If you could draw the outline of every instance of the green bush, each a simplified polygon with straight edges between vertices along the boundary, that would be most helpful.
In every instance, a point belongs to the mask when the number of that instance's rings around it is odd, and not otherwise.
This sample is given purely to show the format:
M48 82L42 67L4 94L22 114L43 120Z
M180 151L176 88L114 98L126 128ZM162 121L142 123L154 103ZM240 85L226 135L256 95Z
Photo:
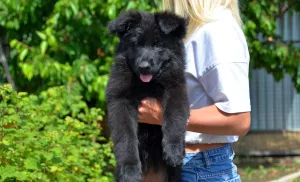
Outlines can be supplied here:
M69 181L73 182L80 181L98 182L112 181L112 170L115 165L115 161L111 149L113 144L103 136L101 123L104 112L98 108L89 108L80 95L78 88L80 86L76 85L54 87L42 92L38 96L32 95L28 95L23 92L14 92L9 84L0 87L0 144L0 181Z

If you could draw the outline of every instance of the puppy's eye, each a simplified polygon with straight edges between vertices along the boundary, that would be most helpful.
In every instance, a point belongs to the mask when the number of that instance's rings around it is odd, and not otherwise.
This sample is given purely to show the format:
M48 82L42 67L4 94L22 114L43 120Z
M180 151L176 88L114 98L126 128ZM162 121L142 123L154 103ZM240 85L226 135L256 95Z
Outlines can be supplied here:
M161 57L161 59L165 62L171 61L169 60L171 59L169 55L165 54L164 53Z

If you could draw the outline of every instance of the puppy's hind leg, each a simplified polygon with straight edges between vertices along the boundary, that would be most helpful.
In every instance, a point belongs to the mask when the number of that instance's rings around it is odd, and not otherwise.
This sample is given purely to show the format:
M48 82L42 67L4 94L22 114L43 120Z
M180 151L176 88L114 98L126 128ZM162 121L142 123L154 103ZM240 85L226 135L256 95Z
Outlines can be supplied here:
M111 131L111 135L114 143L114 151L117 162L116 180L119 182L138 182L142 181L142 175L141 164L139 156L138 148L137 127L137 114L136 110L129 100L125 99L116 99L108 101L108 109L109 123Z

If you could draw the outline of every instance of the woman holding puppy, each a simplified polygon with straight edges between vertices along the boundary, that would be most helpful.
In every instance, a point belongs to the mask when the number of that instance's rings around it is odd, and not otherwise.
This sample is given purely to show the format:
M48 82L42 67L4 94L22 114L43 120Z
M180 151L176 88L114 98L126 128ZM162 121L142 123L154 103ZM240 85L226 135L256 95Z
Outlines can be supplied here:
M237 168L233 162L234 153L231 147L232 143L238 141L238 136L242 136L246 134L250 126L250 103L248 73L249 65L249 55L246 40L241 28L241 21L239 13L238 0L163 0L164 8L182 16L189 18L188 33L186 37L186 50L187 58L186 75L187 87L190 105L190 117L187 124L186 141L186 156L183 162L182 178L184 182L209 181L225 181L236 182L241 181L237 172ZM162 111L160 105L156 100L150 99L146 99L141 102L139 113L140 122L144 123L162 125Z

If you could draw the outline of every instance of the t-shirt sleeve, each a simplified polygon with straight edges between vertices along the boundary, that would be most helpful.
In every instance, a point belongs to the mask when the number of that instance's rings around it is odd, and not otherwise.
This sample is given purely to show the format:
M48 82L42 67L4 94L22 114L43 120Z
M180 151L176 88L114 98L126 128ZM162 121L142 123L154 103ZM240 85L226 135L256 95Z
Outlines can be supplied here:
M208 95L213 101L216 106L221 110L225 112L230 113L246 112L251 111L250 100L249 88L248 73L248 64L241 62L237 63L233 62L234 63L224 63L216 65L200 78L200 83L201 81L203 87Z
M219 29L215 27L205 32L205 55L202 57L204 64L202 64L202 69L198 69L198 78L209 97L213 100L214 104L221 110L228 113L246 112L251 111L249 87L249 81L248 77L249 67L249 55L246 41L242 32L232 27L224 25L222 29Z

